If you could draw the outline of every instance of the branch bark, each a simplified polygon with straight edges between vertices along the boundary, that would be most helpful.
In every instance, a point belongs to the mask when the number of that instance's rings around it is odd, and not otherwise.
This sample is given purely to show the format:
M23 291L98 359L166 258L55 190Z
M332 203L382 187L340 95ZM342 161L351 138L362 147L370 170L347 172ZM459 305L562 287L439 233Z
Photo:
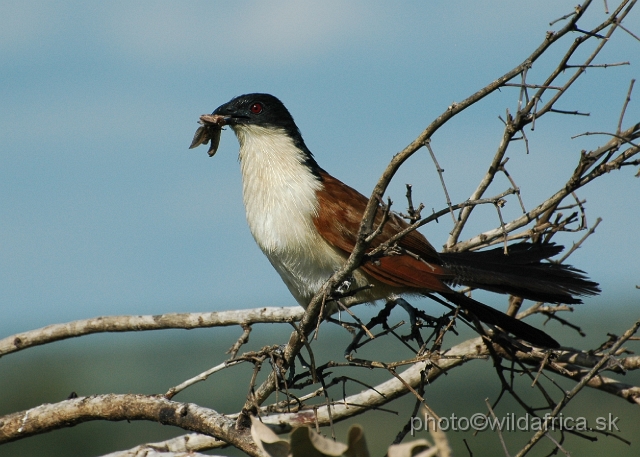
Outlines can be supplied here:
M75 425L92 420L126 421L137 420L146 420L174 426L212 436L234 446L250 455L259 456L259 452L252 440L248 430L237 430L234 421L216 411L190 403L173 402L161 396L153 396L129 394L108 394L76 398L53 404L44 404L34 408L0 417L0 444Z
M200 313L170 313L159 315L144 315L104 316L59 324L55 324L3 338L0 342L0 357L5 355L32 347L57 341L96 333L141 331L169 329L189 329L253 324L258 323L287 323L299 321L305 311L296 305L295 307L268 307L240 310Z

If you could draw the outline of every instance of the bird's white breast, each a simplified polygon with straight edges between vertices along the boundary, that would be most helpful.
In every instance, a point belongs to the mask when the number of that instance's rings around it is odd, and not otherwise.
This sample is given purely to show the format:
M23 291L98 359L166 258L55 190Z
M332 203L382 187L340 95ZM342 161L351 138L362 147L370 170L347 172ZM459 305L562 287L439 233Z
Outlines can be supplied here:
M316 193L323 185L304 162L306 157L283 130L265 128L253 125L233 125L240 144L240 159L243 182L243 196L247 219L251 232L259 246L279 273L293 295L302 306L306 307L310 299L322 285L344 262L344 258L320 236L313 223L313 219L317 213L318 201Z

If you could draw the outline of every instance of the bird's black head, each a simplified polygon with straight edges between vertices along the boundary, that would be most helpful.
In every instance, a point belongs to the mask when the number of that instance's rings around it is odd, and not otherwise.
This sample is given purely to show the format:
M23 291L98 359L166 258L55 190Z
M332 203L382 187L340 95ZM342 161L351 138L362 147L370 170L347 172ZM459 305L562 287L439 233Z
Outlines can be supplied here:
M204 143L211 137L213 153L215 153L212 140L216 138L216 130L225 125L229 126L237 133L240 140L240 132L246 133L253 130L253 134L258 133L252 127L280 130L291 139L293 143L303 155L305 163L315 175L321 170L314 159L312 154L306 146L300 132L288 110L281 101L272 95L261 93L253 93L239 96L220 106L210 116L206 115L200 117L204 127L210 123L214 127L212 135L208 133L203 137L197 133L191 146Z
M254 93L239 96L224 104L217 108L212 114L224 116L225 124L232 126L251 125L255 125L270 128L280 128L290 133L298 133L298 129L290 113L280 100L270 94Z
M281 129L289 136L297 147L307 155L310 166L317 167L311 153L306 146L300 132L288 110L280 100L273 95L261 93L253 93L239 96L220 106L211 115L223 116L223 121L221 125L229 125L236 131L245 127L256 126L271 129Z

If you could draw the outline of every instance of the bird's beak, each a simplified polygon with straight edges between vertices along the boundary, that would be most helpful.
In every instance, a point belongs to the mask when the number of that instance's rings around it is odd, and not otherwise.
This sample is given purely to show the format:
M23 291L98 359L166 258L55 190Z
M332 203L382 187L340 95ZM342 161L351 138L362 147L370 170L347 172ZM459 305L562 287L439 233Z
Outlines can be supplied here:
M216 126L221 127L232 123L232 116L225 116L218 114L204 114L200 116L200 123L203 125Z
M211 116L203 115L200 119L206 118L211 120L218 125L227 125L232 126L241 124L248 119L238 108L231 103L225 103L214 110Z

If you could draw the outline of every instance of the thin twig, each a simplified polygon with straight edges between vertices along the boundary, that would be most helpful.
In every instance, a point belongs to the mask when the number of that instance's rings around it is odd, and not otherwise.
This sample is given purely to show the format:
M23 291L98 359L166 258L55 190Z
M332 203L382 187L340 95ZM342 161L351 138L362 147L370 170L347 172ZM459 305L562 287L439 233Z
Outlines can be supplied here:
M427 148L436 167L445 195L446 199L446 203L450 210L450 212L454 225L456 221L448 191L447 190L443 175L444 171L440 166L434 153L431 147L431 141L429 137L424 143Z
M583 116L590 116L590 113L583 113L575 110L573 111L554 109L556 108L551 108L547 111L560 114L574 115Z
M606 68L610 67L621 66L630 65L630 62L626 61L625 62L621 62L608 64L597 64L575 65L565 65L565 68Z
M238 352L242 345L246 344L249 340L249 336L252 329L251 325L243 323L241 326L243 329L243 333L227 352L229 354L231 354L231 359L235 358Z
M187 380L176 386L169 389L164 395L164 398L171 399L177 394L189 387L199 382L205 381L207 379L213 374L218 372L222 370L245 362L245 360L233 360L231 361L226 361L207 370Z
M637 40L640 41L640 37L639 37L633 33L619 22L617 23L618 27L619 27L626 32L631 36Z
M507 457L511 456L510 455L508 451L504 437L502 433L501 427L496 427L496 430L498 434L499 439L503 448L504 454ZM487 407L492 418L497 422L497 418L492 407L488 400L488 398L485 398L485 403Z
M572 244L571 248L560 258L555 262L560 263L565 262L571 254L577 250L586 240L590 236L594 233L598 225L602 222L602 218L598 217L591 228L587 232L581 239L576 242Z
M629 102L630 102L631 98L631 94L635 83L635 79L632 79L630 83L630 84L620 116L617 129L616 134L620 135L622 130L622 125L624 116Z

